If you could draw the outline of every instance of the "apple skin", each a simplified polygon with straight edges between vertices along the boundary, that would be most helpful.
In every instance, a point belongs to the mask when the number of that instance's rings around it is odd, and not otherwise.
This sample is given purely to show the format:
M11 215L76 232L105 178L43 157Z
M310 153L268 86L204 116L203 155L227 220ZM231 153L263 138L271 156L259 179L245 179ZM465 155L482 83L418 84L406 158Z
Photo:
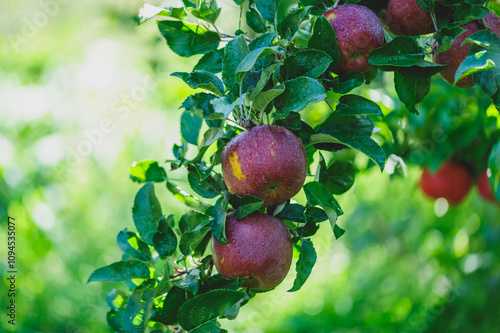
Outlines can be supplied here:
M472 34L482 29L482 28L477 21L473 21L460 27L467 30L455 38L449 50L443 52L437 53L433 56L433 61L438 64L449 65L438 74L447 82L453 85L455 81L455 74L458 68L467 56L472 44L466 44L462 46L463 41ZM468 75L455 83L455 86L462 88L469 88L474 86L472 75ZM437 42L434 47L437 51Z
M500 17L498 17L495 13L491 12L484 17L484 21L487 28L489 30L493 32L499 37L500 37Z
M252 195L265 200L261 207L267 207L281 203L289 199L299 192L304 183L307 172L307 156L302 141L286 128L273 125L260 125L249 129L234 137L224 149L222 156L222 175L228 189L233 193L240 195Z
M485 199L493 202L497 202L497 200L493 192L486 170L482 172L481 172L476 181L479 193Z
M430 13L420 8L416 1L417 0L390 0L389 4L386 10L381 13L380 18L387 31L394 35L417 36L431 33L435 31Z
M353 71L366 72L371 66L368 61L369 53L374 49L383 46L385 41L383 28L376 14L368 8L364 6L355 4L344 4L323 13L334 29L339 47L340 55L339 63L335 67L333 71L338 74Z
M215 266L220 274L229 278L247 278L243 285L255 290L271 290L281 283L286 276L290 268L292 259L293 249L290 233L282 221L275 217L259 212L255 212L241 219L236 219L233 211L226 216L226 236L229 241L228 243L220 243L212 235L212 256Z
M452 205L457 205L466 197L472 185L472 181L470 176L466 169L459 164L451 162L446 162L433 174L428 168L424 168L423 172L420 179L419 185L425 195L435 199L443 197Z

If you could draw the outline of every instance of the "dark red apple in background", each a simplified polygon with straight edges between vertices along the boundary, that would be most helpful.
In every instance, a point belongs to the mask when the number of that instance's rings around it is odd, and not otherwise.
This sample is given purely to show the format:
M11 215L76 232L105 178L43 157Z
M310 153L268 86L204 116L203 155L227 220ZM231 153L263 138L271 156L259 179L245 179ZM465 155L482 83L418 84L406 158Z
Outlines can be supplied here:
M435 30L430 13L424 10L417 4L416 0L390 0L387 9L381 13L380 18L387 31L394 35L417 36L434 32Z
M498 17L495 13L491 12L485 16L484 19L485 24L487 28L488 29L493 32L498 36L500 37L500 17Z
M447 82L461 88L469 88L474 86L472 75L467 76L455 83L455 74L458 68L467 56L472 44L469 43L462 46L463 41L468 37L482 28L478 21L473 21L460 27L467 30L455 38L449 50L434 54L433 60L435 63L447 65L448 66L439 73L442 78ZM437 51L437 43L435 46Z
M215 266L220 274L229 278L246 278L244 286L259 290L271 290L281 283L286 276L291 266L293 248L290 233L282 221L275 217L259 212L255 212L239 220L235 218L234 212L227 215L226 224L226 236L229 241L228 243L220 243L212 235L212 255Z
M287 129L273 125L261 125L246 130L231 140L225 148L222 157L222 172L225 183L231 192L240 195L254 195L264 200L263 208L281 203L289 199L299 192L304 183L307 171L307 156L303 145L300 139Z
M477 180L477 184L478 190L481 196L486 199L493 202L497 202L497 200L493 192L493 190L488 177L487 174L486 170L485 170L478 176Z
M383 28L375 13L365 6L353 4L345 4L323 13L334 29L340 52L340 60L334 70L336 74L354 71L366 72L371 66L368 62L369 53L374 49L382 46L385 42Z
M423 172L421 176L419 185L423 192L428 196L432 198L444 198L452 205L457 205L465 198L471 188L472 182L471 178L465 168L459 164L451 162L446 162L433 174L428 168L424 168Z

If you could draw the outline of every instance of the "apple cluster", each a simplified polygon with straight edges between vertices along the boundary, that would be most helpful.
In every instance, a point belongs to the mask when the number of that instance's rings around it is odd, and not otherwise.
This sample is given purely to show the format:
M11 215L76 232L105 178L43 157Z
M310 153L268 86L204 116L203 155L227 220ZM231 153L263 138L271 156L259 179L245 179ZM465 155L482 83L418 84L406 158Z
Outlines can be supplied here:
M474 85L473 78L470 74L455 83L455 74L462 63L468 55L472 44L463 44L466 38L479 31L486 29L493 32L500 37L500 18L490 11L484 18L466 23L460 26L464 31L457 36L453 41L450 47L445 51L439 52L440 44L436 41L433 47L433 61L438 64L447 65L447 67L438 74L447 82L461 88L469 88ZM436 32L436 27L430 12L426 11L419 6L416 0L390 0L387 9L381 13L380 18L384 26L388 32L394 35L413 36L423 35ZM443 0L438 0L438 2L443 2Z
M447 161L441 165L439 169L433 172L428 168L424 168L420 180L419 185L424 194L435 199L440 198L444 198L452 205L457 205L462 202L469 192L473 183L473 179L466 168L457 162ZM487 170L483 170L476 179L476 182L479 194L485 199L492 202L498 202L494 195L492 187L488 177Z
M232 193L239 195L252 195L263 200L261 208L271 207L287 201L299 192L304 183L307 171L307 156L302 141L286 128L273 125L260 125L248 129L232 139L224 149L222 157L222 173L225 184ZM227 214L225 229L228 242L223 244L212 237L212 254L216 270L225 277L246 279L243 285L260 291L272 289L282 282L290 269L293 249L290 231L279 218L257 211L240 219L236 218L234 212Z

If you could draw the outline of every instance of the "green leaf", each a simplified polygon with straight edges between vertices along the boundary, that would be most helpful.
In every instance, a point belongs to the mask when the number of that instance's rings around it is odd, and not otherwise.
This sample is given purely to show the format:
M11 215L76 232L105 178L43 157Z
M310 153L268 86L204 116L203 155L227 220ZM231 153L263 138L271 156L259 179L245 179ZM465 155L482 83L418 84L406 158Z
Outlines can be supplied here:
M119 248L125 253L132 257L142 261L148 261L152 260L151 253L147 244L138 237L134 232L128 231L125 229L120 231L117 237L117 243Z
M300 114L297 112L291 112L286 118L282 119L276 120L275 124L278 126L284 127L290 130L295 131L300 131L302 128L302 123Z
M254 31L258 33L262 33L266 32L267 28L264 20L261 15L254 6L255 5L251 5L249 9L246 13L246 22Z
M466 3L461 3L455 10L454 14L455 18L455 21L461 23L459 24L464 24L469 22L475 20L481 19L489 13L489 10L485 7L481 5L472 4Z
M262 47L268 47L272 46L272 42L278 34L275 32L269 32L261 35L252 40L249 44L249 50L252 51Z
M127 305L123 313L122 324L125 333L141 333L145 332L151 314L152 306L153 306L154 292L156 280L151 279L144 282L135 288L130 297L127 303Z
M312 242L308 239L303 239L301 242L301 246L300 255L298 260L296 264L296 269L297 275L294 281L293 286L288 292L294 292L299 290L307 280L311 273L312 269L315 264L317 259L317 255Z
M188 193L182 190L181 188L170 182L167 182L167 188L174 196L178 201L198 211L202 212L207 211L205 210L211 206L199 200Z
M192 15L197 18L208 22L214 24L221 13L221 9L218 5L216 0L199 0L199 8L188 8Z
M172 287L172 286L170 282L170 272L171 263L168 261L166 261L162 276L161 277L155 290L155 298L162 296L168 293L168 292Z
M211 102L213 100L218 98L215 94L201 93L197 93L192 95L191 95L186 98L181 105L181 108L183 108L187 111L189 111L198 116L206 119L210 119L214 117L213 115L215 111Z
M161 258L164 259L174 254L176 250L177 246L177 238L174 232L168 223L164 216L160 220L158 230L153 237L154 248ZM173 215L171 215L167 218L173 221Z
M210 230L208 224L210 220L208 220L193 230L187 232L182 235L180 240L179 247L180 250L183 255L189 255L198 245L205 237L205 236Z
M308 6L303 8L295 8L290 10L284 17L278 26L278 30L283 39L290 39L296 33L299 28L300 23L308 18L309 11L311 7ZM265 0L261 0L264 1L268 2Z
M224 87L222 82L217 76L212 73L208 71L202 70L196 70L191 73L181 72L175 72L170 75L180 78L193 89L201 88L212 92L219 96L223 95L224 91Z
M180 123L181 133L182 137L189 143L194 145L198 145L198 138L201 127L203 123L203 119L189 111L185 110L182 115L180 120L181 124Z
M319 181L324 184L327 190L333 194L342 194L346 192L353 186L356 172L354 166L352 162L336 161L320 175Z
M275 99L285 91L285 87L281 85L272 88L268 90L262 92L257 95L254 100L252 105L254 109L258 110L256 111L261 111L265 110L269 103L273 101Z
M272 23L274 23L275 18L277 10L280 0L255 0L255 3L257 7L263 18Z
M213 119L224 119L230 116L230 115L236 107L244 103L246 96L246 92L233 102L231 102L231 97L225 96L212 100L211 103L213 107L214 113L208 118Z
M220 73L222 70L222 63L224 55L224 48L222 48L217 50L209 52L203 55L193 69L193 71L197 71L204 70L210 72L214 74Z
M217 333L221 332L221 330L217 325L217 319L213 319L213 320L206 322L195 328L189 331L189 333Z
M440 29L436 32L436 34L435 38L439 46L438 53L446 51L450 49L455 38L465 32L466 30L460 27L456 26L452 27L444 27Z
M491 69L497 68L496 62L500 64L500 57L498 53L493 52L485 50L483 50L473 54L467 56L458 68L455 74L455 82L465 77L470 74L480 72Z
M149 4L145 4L139 9L138 18L137 16L138 25L142 24L154 17L158 15L163 16L175 18L179 20L183 20L187 15L183 7L178 8L168 7L157 7Z
M223 63L222 68L222 77L225 85L228 90L235 96L239 96L239 82L236 77L236 72L238 67L241 62L250 52L247 43L246 43L243 35L240 35L228 42L225 48Z
M424 54L422 49L414 40L409 37L403 36L399 36L383 46L372 51L369 57L369 63L376 66L388 66L409 67L414 65L424 58Z
M133 162L130 168L130 179L135 182L139 183L146 182L162 182L167 179L167 175L165 170L162 166L161 168L156 161L148 160L143 160L145 161Z
M169 291L163 302L163 306L157 310L156 314L152 318L153 321L157 321L166 325L172 325L178 322L177 316L180 308L187 300L187 294L189 293L179 287L173 286Z
M480 46L488 50L496 51L497 53L500 52L500 38L496 34L491 31L487 30L480 30L465 39L462 45L470 43Z
M217 183L214 178L209 175L203 179L202 179L200 174L197 168L192 164L188 164L188 180L191 187L196 193L204 198L214 198L220 194L220 189Z
M233 195L230 199L230 204L236 209L235 214L235 219L241 219L257 210L262 206L263 200L257 197L250 195L242 195L244 196Z
M498 201L500 201L500 142L497 142L492 148L488 161L488 165L492 173L490 180L492 185L493 191Z
M343 125L329 125L321 129L318 133L311 136L310 144L325 143L341 143L359 151L365 154L373 160L380 168L382 172L385 165L385 154L382 148L373 140L364 133L362 133L355 128Z
M275 216L278 218L282 220L286 220L295 222L304 223L306 222L305 211L305 207L299 204L288 204Z
M124 281L129 280L135 278L145 278L150 276L150 272L148 266L144 263L140 261L136 260L126 260L113 263L109 265L96 269L90 276L87 282L88 283L96 281L107 282L113 282Z
M198 295L184 303L179 309L178 318L179 322L183 329L188 330L188 331L196 328L219 317L224 316L230 313L234 306L244 298L244 292L232 290L218 289L199 295Z
M222 195L210 210L207 211L207 214L212 216L213 220L211 223L211 233L219 242L223 243L227 243L228 241L226 237L225 230L225 225L227 213L228 203L226 199Z
M190 292L195 295L198 291L199 287L199 283L201 271L198 269L193 269L186 275L180 280L173 282L176 287L183 289Z
M327 70L333 60L329 55L322 51L312 49L310 50L306 50L300 51L294 55L286 58L283 66L280 70L280 73L287 81L301 76L316 78L323 74Z
M154 184L150 182L145 184L138 192L135 197L133 209L132 210L134 223L142 239L149 245L153 245L152 238L157 229L157 225L159 220L163 214L162 213L160 204L155 194Z
M328 89L340 94L346 94L355 88L361 86L364 82L364 78L363 73L356 71L348 72L335 77L331 80L325 80L326 85L325 85Z
M246 0L233 0L238 6L242 5L245 1Z
M259 94L261 93L269 81L269 80L278 66L280 66L280 64L274 64L262 70L260 78L255 87L255 88L250 97L250 100L254 101Z
M406 106L409 111L414 113L418 113L415 107L426 96L430 90L431 78L398 71L394 73L394 82L396 91L400 99Z
M384 117L381 108L374 102L361 96L357 95L345 95L340 97L339 102L336 108L336 112L342 115L375 115L380 117Z
M258 60L266 56L273 54L283 54L279 47L263 47L255 50L246 55L239 64L235 72L236 78L238 82L239 86L245 74L253 68Z
M211 145L221 138L223 138L225 135L224 131L220 128L214 127L213 128L209 128L204 134L203 138L199 146L200 148L207 147Z
M485 93L487 95L491 98L497 109L500 111L500 70L497 69L474 73L473 74L474 83L478 85Z
M160 32L166 40L169 47L177 54L184 57L189 57L196 54L204 54L216 50L220 42L220 38L218 34L206 29L201 26L178 21L159 21L158 25Z
M333 231L338 216L343 214L343 212L340 207L340 206L331 193L327 190L325 185L319 182L310 182L303 187L308 203L314 206L318 205L323 208L329 219Z
M107 313L106 317L106 320L109 326L115 331L120 333L124 332L122 325L122 320L123 312L124 308L122 308L115 310L116 309L112 309Z
M416 1L420 8L421 8L426 11L431 12L434 10L434 0L416 0Z
M304 109L307 105L324 100L326 97L325 91L322 85L314 79L307 77L301 77L284 82L285 90L282 94L275 99L275 106L277 111L274 115L275 118L280 119L286 118L291 111L295 111L298 112Z
M193 211L189 211L188 213L184 214L181 218L179 222L179 227L181 234L195 230L197 228L205 226L210 222L210 216L204 213Z
M343 234L344 236L345 230L341 228L336 224L334 227L334 235L336 239L339 239Z
M320 50L326 52L330 56L332 61L330 65L333 67L337 65L340 58L340 53L335 33L332 26L324 16L319 16L315 23L313 33L308 43L308 48Z

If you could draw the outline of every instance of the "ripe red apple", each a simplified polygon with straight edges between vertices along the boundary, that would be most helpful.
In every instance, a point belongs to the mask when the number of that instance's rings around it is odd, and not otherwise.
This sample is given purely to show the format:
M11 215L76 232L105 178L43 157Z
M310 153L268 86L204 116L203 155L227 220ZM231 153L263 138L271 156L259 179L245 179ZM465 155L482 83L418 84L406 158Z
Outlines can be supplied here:
M380 18L386 29L392 34L396 35L415 36L432 33L435 30L430 13L424 10L417 4L416 0L390 0L387 9L381 13Z
M261 125L246 130L232 139L224 149L222 157L222 172L224 181L231 192L240 195L253 195L264 200L262 207L266 207L282 203L297 194L304 183L307 171L307 156L303 145L300 139L287 129L273 125Z
M486 170L485 170L478 176L477 180L477 184L478 190L481 196L486 199L493 202L497 202L497 200L493 192Z
M336 74L354 71L366 72L371 66L368 62L369 53L374 49L383 46L384 42L384 35L383 28L375 13L365 6L354 4L344 4L328 11L323 14L332 26L335 32L340 52L340 59L334 70Z
M424 168L419 184L423 192L428 196L432 198L444 198L452 205L459 204L466 196L471 188L472 182L467 170L459 164L451 162L447 162L438 169L436 173L432 173L428 168Z
M468 75L455 83L455 74L458 68L467 56L472 44L469 43L462 46L463 41L472 34L482 29L482 28L478 21L473 21L460 27L467 30L455 38L450 48L446 51L434 54L433 62L440 64L449 65L438 74L447 82L461 88L471 88L474 84L472 75ZM437 42L435 47L437 50Z
M286 276L291 266L293 248L290 234L287 228L280 219L260 212L255 212L241 219L236 219L233 212L227 215L226 222L226 236L229 241L228 243L220 243L212 235L212 255L215 266L220 274L229 278L246 278L244 286L259 290L271 290L281 283Z
M500 37L500 17L498 17L495 13L491 12L485 16L484 19L485 24L487 28L488 29L493 32L498 36Z

